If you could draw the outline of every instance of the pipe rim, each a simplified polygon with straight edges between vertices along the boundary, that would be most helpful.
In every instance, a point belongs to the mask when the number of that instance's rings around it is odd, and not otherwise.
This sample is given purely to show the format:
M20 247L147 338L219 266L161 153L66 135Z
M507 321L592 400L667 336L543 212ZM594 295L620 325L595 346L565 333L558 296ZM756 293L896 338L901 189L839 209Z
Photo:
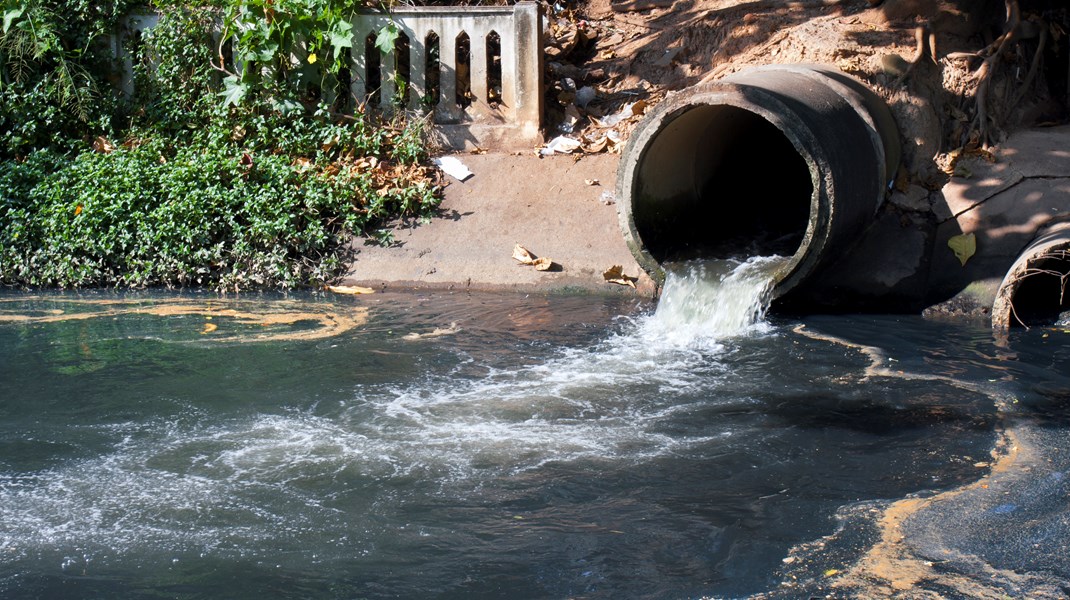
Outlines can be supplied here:
M788 140L805 163L810 174L811 188L807 226L797 249L784 265L774 274L773 297L781 296L799 284L813 268L827 239L833 208L827 199L834 186L827 157L823 155L812 131L802 121L783 118L792 112L771 94L757 87L721 81L703 85L684 94L677 93L656 106L630 138L623 152L624 157L632 157L638 151L637 158L623 161L618 176L618 217L626 243L639 264L660 285L664 284L665 270L648 250L636 225L632 207L632 199L638 184L636 173L658 136L673 121L691 110L707 106L727 106L750 112L772 125Z
M999 333L1006 333L1013 327L1015 322L1025 325L1017 316L1014 306L1015 296L1025 281L1033 275L1029 272L1037 265L1051 259L1070 260L1070 222L1061 222L1043 228L1019 256L1008 271L999 286L991 311L992 328Z

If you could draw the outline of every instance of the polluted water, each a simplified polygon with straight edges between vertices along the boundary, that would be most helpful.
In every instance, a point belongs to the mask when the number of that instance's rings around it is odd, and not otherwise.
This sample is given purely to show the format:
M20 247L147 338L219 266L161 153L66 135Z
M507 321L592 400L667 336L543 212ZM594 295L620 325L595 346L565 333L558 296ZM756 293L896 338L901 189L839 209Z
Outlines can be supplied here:
M312 294L231 299L195 294L0 294L0 598L639 598L740 597L780 589L791 550L834 533L843 506L960 485L977 478L976 460L992 447L996 414L989 397L940 380L866 379L872 356L830 339L864 340L907 370L944 370L985 382L1000 365L995 347L977 330L888 317L810 319L804 324L828 339L796 334L799 323L764 316L779 258L756 258L718 264L687 263L670 270L657 308L625 297L541 296L438 292L335 297Z

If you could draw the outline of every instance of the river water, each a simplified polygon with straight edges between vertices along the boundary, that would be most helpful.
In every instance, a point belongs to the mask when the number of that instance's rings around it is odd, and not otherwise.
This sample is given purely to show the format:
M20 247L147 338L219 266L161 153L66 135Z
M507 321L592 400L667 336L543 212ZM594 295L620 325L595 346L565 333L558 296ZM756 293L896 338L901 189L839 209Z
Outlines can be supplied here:
M269 295L228 298L204 294L136 293L4 293L0 306L0 598L642 598L739 597L779 588L790 551L837 530L836 511L853 504L964 485L979 478L999 424L998 394L1027 394L1036 381L1062 381L1070 349L1059 330L1029 332L1010 341L1031 348L1025 364L983 328L896 316L775 318L763 317L761 260L744 268L701 277L690 271L671 278L661 307L621 298L501 295L455 292L374 294L365 296ZM929 377L872 376L873 367Z

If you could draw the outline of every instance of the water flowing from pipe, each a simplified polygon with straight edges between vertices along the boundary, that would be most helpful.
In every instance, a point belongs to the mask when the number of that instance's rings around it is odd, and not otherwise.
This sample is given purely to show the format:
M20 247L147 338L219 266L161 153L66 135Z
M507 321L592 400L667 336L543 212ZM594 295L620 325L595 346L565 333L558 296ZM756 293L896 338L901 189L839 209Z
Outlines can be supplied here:
M656 311L641 328L644 337L675 347L706 343L746 333L764 326L763 320L769 305L775 274L788 259L776 256L769 257L753 256L744 261L732 260L692 261L667 268L664 288Z

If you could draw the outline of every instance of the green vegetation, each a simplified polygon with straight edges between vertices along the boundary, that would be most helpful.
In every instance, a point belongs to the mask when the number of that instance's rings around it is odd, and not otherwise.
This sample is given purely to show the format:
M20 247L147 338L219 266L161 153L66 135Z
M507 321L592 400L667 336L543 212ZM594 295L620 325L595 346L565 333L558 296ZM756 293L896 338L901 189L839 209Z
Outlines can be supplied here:
M425 120L417 116L356 113L345 85L351 3L322 0L219 0L201 5L156 0L162 21L141 39L131 37L125 51L134 58L135 93L124 95L110 36L135 7L127 0L2 0L3 20L0 53L0 284L32 286L209 286L227 290L314 285L340 275L349 241L356 235L375 234L389 218L425 218L437 206L438 192L426 167ZM240 73L227 64L244 64Z

